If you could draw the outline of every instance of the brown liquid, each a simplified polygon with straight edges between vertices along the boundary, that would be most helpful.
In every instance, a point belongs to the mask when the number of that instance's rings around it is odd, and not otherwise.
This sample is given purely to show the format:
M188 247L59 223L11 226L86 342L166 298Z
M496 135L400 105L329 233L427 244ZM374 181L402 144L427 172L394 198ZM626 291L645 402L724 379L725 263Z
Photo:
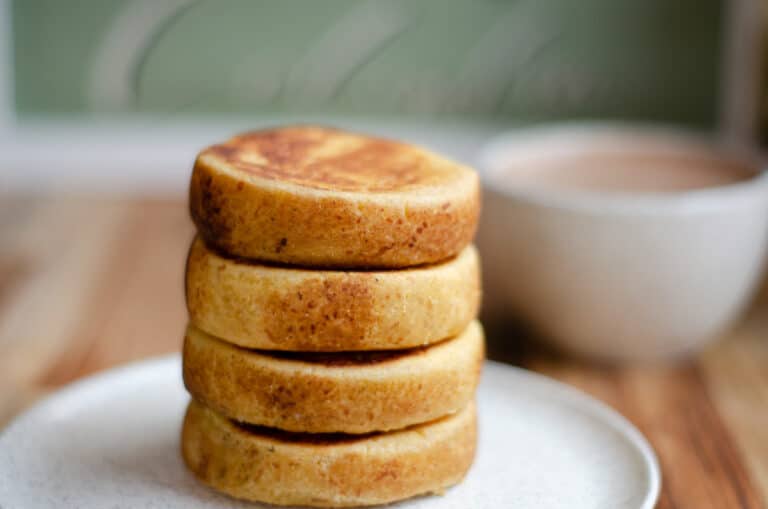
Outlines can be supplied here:
M568 190L585 190L615 192L672 192L722 186L748 180L756 175L756 170L749 165L722 159L706 153L685 153L613 152L593 150L567 155L542 155L508 164L504 173L507 183L517 188L550 188Z

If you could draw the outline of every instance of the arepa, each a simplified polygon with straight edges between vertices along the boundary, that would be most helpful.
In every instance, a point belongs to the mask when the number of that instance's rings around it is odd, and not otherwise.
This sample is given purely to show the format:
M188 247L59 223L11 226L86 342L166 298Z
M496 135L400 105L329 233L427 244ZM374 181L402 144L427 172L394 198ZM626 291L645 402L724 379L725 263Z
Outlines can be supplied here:
M181 445L183 458L196 477L207 485L236 498L282 505L342 507L383 504L427 493L439 493L463 479L472 462L476 444L476 419L474 402L470 402L462 411L436 421L389 433L375 433L363 436L327 435L296 435L273 430L238 424L193 401L189 405L182 429Z
M476 315L480 299L479 257L473 246L467 247L456 257L444 263L409 269L384 271L346 271L312 270L266 265L223 256L208 248L198 237L193 243L188 256L186 276L186 299L190 320L196 327L224 340L244 347L267 350L320 351L383 350L409 348L439 341L459 334Z
M393 430L432 420L459 411L472 398L479 379L484 352L483 332L478 322L473 322L458 337L429 346L409 350L323 354L254 351L233 346L191 326L187 330L183 352L183 375L186 388L195 399L234 420L288 431L317 433L340 432L351 434Z
M475 171L422 148L390 140L362 135L331 128L308 126L295 126L248 132L203 150L196 159L190 185L190 212L201 236L210 244L231 255L271 262L317 267L398 268L438 262L456 255L469 244L475 232L480 208L479 181Z

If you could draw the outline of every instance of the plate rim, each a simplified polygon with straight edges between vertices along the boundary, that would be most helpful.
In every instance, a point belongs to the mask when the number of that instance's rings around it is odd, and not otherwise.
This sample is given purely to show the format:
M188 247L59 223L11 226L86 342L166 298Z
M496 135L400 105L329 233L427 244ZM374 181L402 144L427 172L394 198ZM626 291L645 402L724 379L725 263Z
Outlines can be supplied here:
M181 360L179 352L144 358L102 369L67 383L37 401L14 417L0 429L0 444L11 430L37 414L44 412L49 407L55 406L59 401L64 400L81 391L92 392L102 390L107 386L112 379L120 379L128 372L136 370L142 371L160 369L162 365L175 363Z
M656 453L648 440L632 422L609 404L574 386L548 376L521 367L487 359L483 370L489 369L496 371L512 371L519 377L534 380L540 386L545 387L549 394L566 402L575 403L581 410L587 410L589 414L597 418L604 424L617 431L623 440L627 441L638 454L642 461L648 480L648 491L639 509L653 509L658 501L661 490L662 477L660 464Z

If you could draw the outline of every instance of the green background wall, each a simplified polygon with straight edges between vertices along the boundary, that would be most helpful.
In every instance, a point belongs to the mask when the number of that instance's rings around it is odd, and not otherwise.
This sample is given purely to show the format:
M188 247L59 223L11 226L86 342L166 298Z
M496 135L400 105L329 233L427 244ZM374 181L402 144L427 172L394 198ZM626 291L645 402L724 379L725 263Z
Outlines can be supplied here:
M713 124L717 105L722 2L713 0L201 0L17 0L12 2L16 107L20 116L44 114L225 113L270 113L398 114L425 117L495 117L521 119L603 116L672 121L705 126Z

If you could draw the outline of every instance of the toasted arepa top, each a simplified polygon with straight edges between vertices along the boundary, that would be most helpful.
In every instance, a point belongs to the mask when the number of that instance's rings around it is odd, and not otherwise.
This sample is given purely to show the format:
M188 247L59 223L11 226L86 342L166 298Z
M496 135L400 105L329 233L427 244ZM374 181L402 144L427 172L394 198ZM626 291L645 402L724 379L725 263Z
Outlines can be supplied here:
M291 126L247 132L238 135L223 143L211 146L199 153L198 162L224 165L262 179L287 182L300 186L317 189L356 192L394 192L441 185L466 177L470 170L419 147L391 140L353 133L333 128L313 126Z

